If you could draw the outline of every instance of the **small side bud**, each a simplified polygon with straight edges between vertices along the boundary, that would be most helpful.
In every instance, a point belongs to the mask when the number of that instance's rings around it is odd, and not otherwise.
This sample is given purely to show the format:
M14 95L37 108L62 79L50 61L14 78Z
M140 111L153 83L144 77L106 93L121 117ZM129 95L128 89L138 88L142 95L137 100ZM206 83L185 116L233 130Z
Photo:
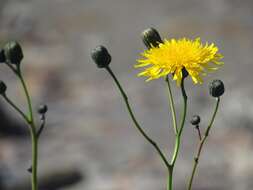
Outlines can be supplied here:
M197 126L195 125L199 125L199 124L201 120L201 119L199 115L194 115L193 117L192 115L191 121L190 119L191 124Z
M147 48L156 47L158 47L159 43L163 43L163 42L157 30L153 28L149 28L145 30L142 33L142 38L143 42Z
M111 60L111 56L108 52L106 48L103 46L97 46L96 48L92 50L91 55L91 56L93 60L96 64L98 68L105 68L110 64Z
M225 88L223 82L221 80L215 79L217 80L213 80L209 85L209 91L210 95L214 97L218 97L222 96L225 91Z
M8 42L4 47L4 52L6 60L7 61L13 64L20 64L20 63L22 60L24 56L23 57L23 52L21 47L19 43L15 41L10 41L12 42Z
M0 49L0 63L4 63L6 61L4 53L4 50L2 49Z
M48 110L48 109L47 105L40 105L37 111L38 111L39 114L45 114Z
M0 81L0 95L4 95L7 89L7 88L6 84L2 81Z

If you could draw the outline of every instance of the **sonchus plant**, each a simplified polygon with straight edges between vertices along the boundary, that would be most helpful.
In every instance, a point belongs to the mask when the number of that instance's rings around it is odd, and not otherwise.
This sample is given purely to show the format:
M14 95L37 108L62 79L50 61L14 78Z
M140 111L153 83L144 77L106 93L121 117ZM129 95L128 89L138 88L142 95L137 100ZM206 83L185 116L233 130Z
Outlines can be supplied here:
M28 171L31 175L31 184L32 190L38 190L37 170L38 160L38 141L41 134L44 128L46 119L46 113L48 109L46 105L41 105L37 110L40 117L40 123L38 126L35 122L31 99L29 93L26 83L23 77L23 74L21 68L22 65L21 62L23 59L23 52L21 47L16 41L11 41L5 45L3 49L0 49L0 63L4 64L10 68L19 80L21 84L23 90L27 101L27 113L22 110L19 106L10 99L7 94L7 86L1 79L0 84L0 94L5 101L24 119L27 124L29 128L31 138L32 146L32 164Z
M147 77L147 81L163 78L168 89L168 100L172 115L172 122L175 135L175 141L174 148L170 161L156 142L150 137L139 123L136 118L129 103L127 95L117 78L111 69L109 65L111 61L111 57L106 48L101 46L96 47L91 53L91 57L98 67L106 69L113 79L121 94L134 125L140 133L154 148L156 150L168 172L167 190L173 190L173 172L179 153L181 146L182 136L185 124L187 111L187 95L184 83L186 79L190 77L195 85L203 83L202 77L212 71L216 71L223 63L221 60L223 56L219 52L218 47L214 44L202 44L199 38L192 40L186 38L178 39L162 40L158 32L154 28L149 28L142 33L142 39L147 48L141 55L142 57L134 67L137 68L143 68L143 71L137 75ZM192 125L194 125L198 133L199 143L195 157L192 171L188 181L188 190L192 190L192 184L196 171L203 146L205 143L213 124L220 102L220 98L224 92L224 83L220 80L215 80L210 83L209 87L210 95L215 98L216 104L209 123L202 134L199 127L200 117L196 114L191 120ZM180 122L178 122L171 88L170 84L171 80L176 81L177 85L180 89L182 94L183 105Z

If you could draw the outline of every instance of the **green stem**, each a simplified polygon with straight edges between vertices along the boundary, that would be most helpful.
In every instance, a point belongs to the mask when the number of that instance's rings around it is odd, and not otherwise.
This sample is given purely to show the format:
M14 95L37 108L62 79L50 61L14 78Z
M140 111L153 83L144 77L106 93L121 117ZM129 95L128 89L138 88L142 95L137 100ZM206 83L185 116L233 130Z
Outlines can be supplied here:
M133 122L134 122L135 126L141 134L156 150L160 156L166 167L166 168L170 168L170 166L165 156L159 147L156 142L151 139L142 128L137 121L132 111L132 109L128 101L128 98L121 85L111 69L110 69L109 65L106 69L114 80L123 98L126 105L128 111Z
M19 107L14 104L16 103L12 103L14 102L10 99L4 94L2 95L4 99L5 99L8 104L10 104L10 106L14 108L24 119L28 124L30 124L29 121L28 117L27 117L23 111L19 108L17 108Z
M167 74L165 81L166 79L168 89L168 93L169 103L172 115L173 122L173 126L175 134L179 133L178 132L177 125L176 115L174 102L173 98L170 84L168 75Z
M6 63L9 68L16 74L20 81L22 85L24 91L28 106L28 116L23 113L12 101L5 96L4 97L7 102L17 111L18 111L27 122L29 125L30 132L31 136L32 146L32 173L31 178L32 190L38 190L37 174L38 156L38 139L37 135L36 128L34 121L32 106L31 100L26 84L22 75L21 69L19 64L16 65L16 69L11 63Z
M28 89L25 82L19 65L17 67L17 71L16 73L21 83L24 90L27 101L29 113L30 129L32 145L32 174L31 178L32 190L38 190L37 172L38 158L38 138L34 121L32 106L31 99L29 94Z
M192 188L192 184L193 180L196 170L198 163L198 161L196 157L194 160L194 163L191 176L189 182L188 186L188 190L191 190Z
M27 101L29 113L29 123L33 123L34 118L33 117L33 112L32 107L31 100L26 84L22 75L21 68L20 69L20 64L16 65L16 69L11 63L7 62L6 64L16 75L19 79L21 83L24 90Z
M197 130L199 139L201 142L202 138L201 132L199 126L199 125L196 125L195 128Z
M168 187L169 189L167 190L172 190L173 188L172 184L173 180L173 171L178 155L181 142L181 137L185 122L187 109L187 97L184 86L184 77L181 82L181 90L184 102L183 105L183 112L181 117L181 121L179 130L176 134L176 140L175 144L174 151L170 164L170 167L171 165L169 172Z
M191 190L192 189L192 185L195 173L196 173L197 166L199 161L200 155L204 144L209 134L209 132L213 124L215 117L217 113L220 101L220 98L217 98L216 105L210 122L205 132L204 138L201 140L199 144L197 153L194 159L194 164L192 172L190 178L188 186L188 190Z
M32 149L32 171L31 180L32 186L32 190L38 190L37 173L38 157L38 140L36 132L35 127L31 127L31 133Z
M167 189L168 190L172 190L173 184L173 167L171 167L168 171L169 174L168 175Z
M183 104L183 110L180 126L179 130L176 136L176 141L174 151L171 162L171 164L173 167L175 163L178 156L180 146L181 142L181 137L185 122L187 109L187 97L184 86L184 79L182 79L181 85L181 89L184 103Z
M44 118L43 117L42 122L37 132L37 138L39 139L40 136L45 126L46 122L45 115Z
M31 123L34 123L33 113L31 100L27 87L21 72L20 67L18 67L17 71L17 75L21 83L24 90L27 101L29 113L29 119Z

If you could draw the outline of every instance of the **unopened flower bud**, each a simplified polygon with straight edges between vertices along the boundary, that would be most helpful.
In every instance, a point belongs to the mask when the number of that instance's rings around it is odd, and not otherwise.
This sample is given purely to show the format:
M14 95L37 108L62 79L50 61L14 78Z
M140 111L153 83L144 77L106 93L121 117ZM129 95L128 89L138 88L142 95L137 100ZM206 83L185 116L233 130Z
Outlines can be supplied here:
M106 48L103 46L97 46L96 48L92 50L91 55L91 56L93 60L96 64L98 68L105 68L110 64L111 60L111 56L108 52Z
M4 63L5 62L5 58L4 51L3 49L0 49L0 63Z
M214 97L218 97L222 96L225 90L225 88L223 82L221 80L215 79L217 80L213 80L209 85L209 91L210 95Z
M198 126L201 120L199 115L194 115L193 117L192 115L191 121L190 119L191 124L196 126L197 124Z
M40 105L37 111L38 111L39 114L45 114L48 110L48 109L47 105Z
M7 88L6 84L2 81L0 81L0 95L4 95L7 89Z
M163 42L157 30L153 28L149 28L145 30L142 33L142 39L146 47L149 48L154 47L158 47L159 43L163 43Z
M21 47L19 43L15 41L10 41L12 42L8 42L4 47L4 51L6 60L7 61L13 64L20 64L20 63L22 60L24 56L23 57L23 52Z

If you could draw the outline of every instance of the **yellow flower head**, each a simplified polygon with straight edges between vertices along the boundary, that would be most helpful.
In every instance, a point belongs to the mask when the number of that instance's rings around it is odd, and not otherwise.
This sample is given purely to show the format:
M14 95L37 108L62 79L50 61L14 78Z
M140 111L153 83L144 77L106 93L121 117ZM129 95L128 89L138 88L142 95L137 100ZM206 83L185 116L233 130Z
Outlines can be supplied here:
M147 81L160 78L169 74L173 74L173 79L176 80L178 85L180 85L183 76L182 69L185 68L188 73L191 77L194 83L202 83L202 76L206 75L207 71L213 71L218 69L218 66L224 63L220 61L223 57L218 51L218 47L213 44L213 43L209 45L207 42L204 46L201 42L199 38L192 40L184 38L178 40L174 39L168 40L165 39L163 43L160 43L157 47L153 47L144 51L141 55L145 58L137 60L139 62L135 66L135 68L143 67L147 67L142 72L137 75L149 77Z

